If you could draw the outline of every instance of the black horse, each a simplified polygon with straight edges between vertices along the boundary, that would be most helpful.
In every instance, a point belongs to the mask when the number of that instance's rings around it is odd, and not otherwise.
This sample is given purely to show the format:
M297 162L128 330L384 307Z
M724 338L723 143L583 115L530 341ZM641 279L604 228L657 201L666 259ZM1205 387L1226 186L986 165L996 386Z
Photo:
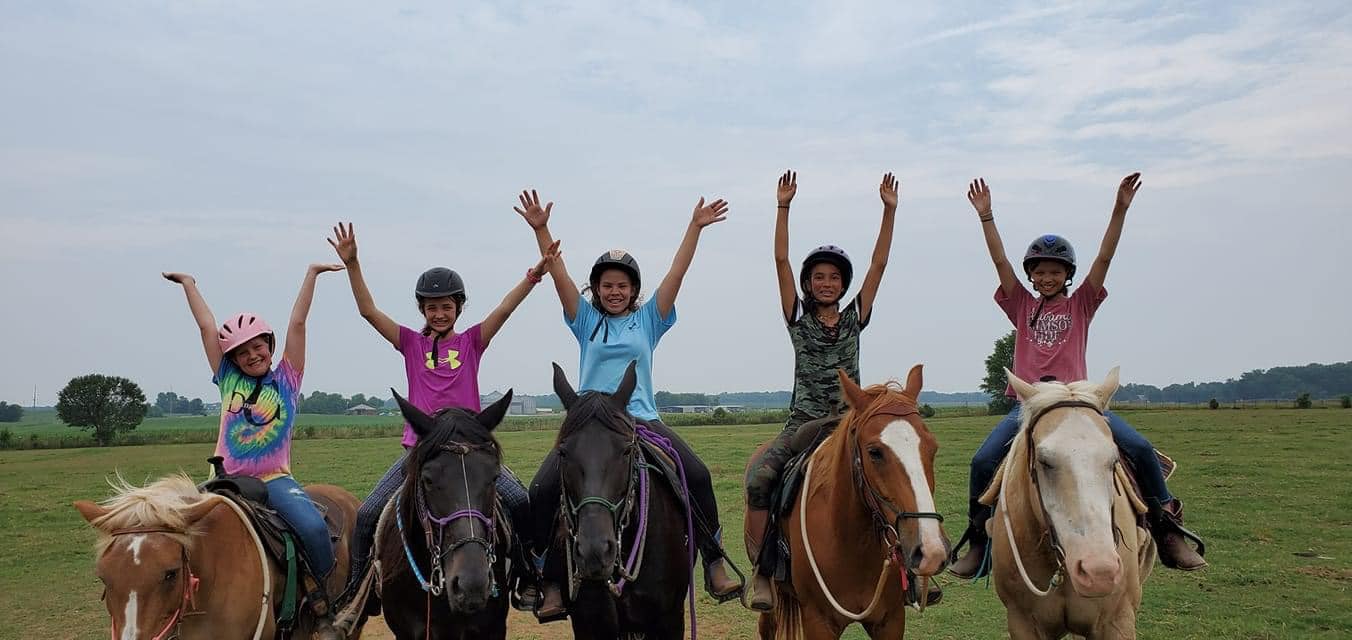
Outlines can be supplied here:
M506 564L510 547L509 519L504 517L498 504L495 482L501 468L501 449L492 432L507 412L512 396L510 389L502 399L477 414L459 408L443 409L430 417L395 393L401 412L418 436L418 443L407 456L405 483L394 501L394 510L382 519L377 545L385 621L398 639L433 639L496 640L505 638L509 590Z
M681 496L657 469L657 461L641 446L634 418L625 410L635 386L634 364L630 365L614 394L587 392L577 395L561 368L554 364L554 389L567 411L557 439L562 495L559 510L561 540L553 547L565 555L568 586L573 595L569 614L576 639L612 639L624 636L679 640L684 634L683 604L690 584L692 568L687 536L687 518Z

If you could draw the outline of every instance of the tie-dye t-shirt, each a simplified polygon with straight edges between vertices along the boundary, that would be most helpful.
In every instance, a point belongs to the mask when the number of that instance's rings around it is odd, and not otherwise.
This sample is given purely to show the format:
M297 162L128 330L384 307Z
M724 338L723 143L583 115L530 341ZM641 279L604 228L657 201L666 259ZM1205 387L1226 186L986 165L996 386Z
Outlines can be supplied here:
M260 379L246 375L227 356L222 362L214 379L221 393L221 423L215 454L223 458L227 474L251 476L266 480L290 474L289 465L290 446L302 376L285 358L278 367Z

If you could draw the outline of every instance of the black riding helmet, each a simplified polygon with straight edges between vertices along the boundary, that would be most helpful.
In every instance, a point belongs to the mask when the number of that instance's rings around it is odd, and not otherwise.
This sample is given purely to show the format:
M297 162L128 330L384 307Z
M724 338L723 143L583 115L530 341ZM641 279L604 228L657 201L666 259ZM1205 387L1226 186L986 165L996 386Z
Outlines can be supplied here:
M617 269L626 273L631 278L634 300L638 297L641 285L641 273L636 259L626 251L620 249L616 249L605 252L597 258L591 270L588 283L593 291L592 305L602 311L600 299L596 292L602 273L609 269ZM601 327L606 327L602 342L608 342L609 327L604 313L591 334L590 340L594 340Z
M1046 260L1058 262L1064 265L1067 270L1067 279L1061 290L1063 294L1069 287L1077 269L1075 252L1069 241L1059 235L1051 234L1046 234L1035 239L1026 250L1022 264L1027 278L1031 279L1032 270L1037 263ZM1029 319L1029 328L1035 328L1041 316L1046 303L1046 297L1039 301L1038 309Z
M833 245L823 245L811 251L804 260L800 272L800 287L805 300L813 300L809 286L811 270L818 264L825 263L833 264L840 270L843 286L841 294L842 299L851 282L853 273L852 263L846 252L840 247Z
M465 298L465 290L463 280L455 271L444 267L435 267L424 272L419 278L415 287L415 296L421 301L425 298L431 298L457 296L459 300L463 302Z

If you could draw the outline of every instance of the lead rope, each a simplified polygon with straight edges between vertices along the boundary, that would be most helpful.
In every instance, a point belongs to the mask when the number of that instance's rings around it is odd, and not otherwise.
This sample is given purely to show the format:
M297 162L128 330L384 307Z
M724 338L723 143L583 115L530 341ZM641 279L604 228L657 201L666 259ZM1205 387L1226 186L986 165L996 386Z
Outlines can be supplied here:
M1007 536L1016 565L1023 580L1028 589L1037 596L1044 597L1061 585L1063 565L1058 556L1057 567L1050 580L1046 590L1040 589L1034 585L1029 576L1023 563L1012 529L1007 501L1005 495L1005 488L1011 480L1010 476L1013 465L1005 465L999 497L999 506ZM1031 432L1024 435L1031 438Z
M807 495L810 489L810 481L815 458L810 457L805 471L803 484L800 490L799 510L800 532L812 571L820 588L834 609L841 615L855 621L862 621L870 615L879 602L888 578L887 565L891 562L885 557L880 570L879 580L871 602L865 611L857 614L846 610L835 598L826 584L820 571L812 549L806 525L806 519Z

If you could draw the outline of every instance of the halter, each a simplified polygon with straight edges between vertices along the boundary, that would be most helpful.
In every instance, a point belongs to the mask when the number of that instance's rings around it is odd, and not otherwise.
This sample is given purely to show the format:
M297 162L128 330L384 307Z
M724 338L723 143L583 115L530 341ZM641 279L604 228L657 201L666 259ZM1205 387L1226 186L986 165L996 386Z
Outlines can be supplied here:
M187 613L196 613L195 595L200 585L200 579L192 573L190 562L186 545L180 545L183 570L184 571L182 596L179 605L168 622L157 634L153 636L152 640L164 640L177 637L182 618L185 613L184 609L190 607ZM183 532L165 528L155 528L134 528L118 530L109 534L112 538L125 535L157 533L182 536ZM117 638L116 630L110 623L110 636L113 640Z
M610 584L613 592L618 592L625 582L636 580L641 563L641 549L645 540L648 485L647 465L643 464L638 453L638 431L636 430L622 451L632 459L622 499L614 502L603 496L585 496L574 504L565 486L561 492L561 511L564 515L564 523L569 540L567 558L570 581L570 596L574 596L581 582L574 557L576 546L578 542L577 519L581 509L590 504L599 505L611 514L617 548L612 574ZM641 503L642 510L640 521L643 530L637 536L628 562L624 561L623 544L623 532L628 526L636 503Z
M879 579L869 605L863 612L853 613L841 606L825 583L813 554L806 525L806 504L814 458L809 459L799 497L799 512L800 532L810 564L819 586L837 613L854 621L864 620L871 614L879 602L887 581L887 565L897 565L901 587L905 591L908 587L907 573L910 569L907 558L901 551L900 528L904 519L934 519L942 523L944 517L936 512L915 512L903 510L890 501L872 486L864 473L857 429L854 425L863 423L877 416L885 415L899 417L920 414L911 403L892 402L877 407L871 406L853 420L847 436L851 442L851 475L861 501L869 512L884 550ZM884 514L884 509L892 514L891 520ZM926 597L923 593L919 596L922 601Z
M1052 410L1063 408L1086 408L1103 417L1103 410L1095 404L1086 401L1068 400L1054 403L1040 410L1029 419L1025 437L1025 454L1028 459L1028 472L1033 485L1042 521L1047 531L1049 545L1056 559L1056 566L1046 588L1041 590L1033 584L1024 566L1013 532L1006 500L1004 494L1012 469L1007 468L1005 472L1006 476L1001 483L999 502L1006 533L1016 565L1025 584L1031 592L1040 597L1045 597L1062 584L1065 574L1065 552L1061 545L1054 525L1043 501L1036 466L1035 446L1033 436L1033 432L1039 420ZM1113 527L1116 532L1115 522Z
M425 540L430 557L429 577L425 578L416 561L405 534L401 504L402 492L396 495L396 520L406 558L421 588L432 596L440 596L445 586L443 563L446 556L458 549L469 544L478 544L484 548L490 568L490 593L494 598L499 594L495 573L491 570L497 563L495 541L497 532L494 519L477 509L472 508L459 510L446 516L436 516L427 505L421 484L414 478L409 478L414 484L415 512L423 529ZM458 442L449 442L439 446L437 450L453 454L460 458L468 504L469 498L468 477L464 459L469 453L477 450L494 448L493 443L469 444ZM445 545L445 528L458 519L467 519L471 520L470 535L454 540L449 546ZM474 524L477 520L485 526L485 536L479 536Z

